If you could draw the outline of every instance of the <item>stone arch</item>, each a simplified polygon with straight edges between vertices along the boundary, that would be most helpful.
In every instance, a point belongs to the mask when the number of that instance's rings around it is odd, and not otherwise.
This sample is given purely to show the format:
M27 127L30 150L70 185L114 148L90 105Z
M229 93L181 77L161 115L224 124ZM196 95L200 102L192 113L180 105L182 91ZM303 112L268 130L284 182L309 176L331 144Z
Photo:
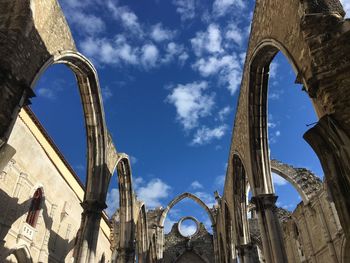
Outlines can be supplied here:
M250 77L248 90L249 96L248 100L249 130L249 138L250 144L249 146L251 159L252 175L251 185L253 195L264 194L274 194L274 189L271 174L270 160L268 140L268 124L267 120L268 112L267 113L268 91L269 68L271 61L280 50L288 60L297 74L300 71L294 59L289 51L280 43L273 39L266 39L257 45L256 49L254 50L249 63L250 67Z
M100 202L100 206L105 206L105 201L111 172L108 169L106 151L108 142L107 131L105 120L104 111L98 77L96 70L90 61L86 57L75 51L62 51L50 57L39 70L32 80L31 87L34 88L35 84L42 74L48 67L54 64L64 64L72 70L76 77L80 94L84 115L87 143L87 174L86 185L85 200L92 200Z
M316 195L319 190L322 189L322 181L316 176L311 172L306 169L300 168L295 168L292 166L281 162L277 160L271 160L271 171L277 174L286 180L293 185L293 187L297 190L303 201L306 205L310 201L312 197Z
M142 263L148 262L147 261L148 240L147 216L145 204L142 203L140 207L139 212L136 223L136 240L137 248L136 252L138 260L137 262Z
M350 236L350 202L348 196L350 186L349 151L350 143L349 139L350 125L348 121L350 108L350 101L338 99L341 94L348 94L348 84L350 65L349 45L341 43L349 43L349 28L343 28L344 24L349 25L349 21L343 19L344 11L338 0L308 1L278 1L268 0L261 3L257 3L255 8L244 69L230 152L231 157L236 151L240 153L246 169L253 196L252 200L256 205L265 258L269 262L279 262L286 261L286 255L283 243L282 235L277 216L273 210L276 200L272 181L267 133L267 90L269 74L269 66L276 53L281 51L288 60L296 72L296 82L304 85L304 89L308 95L320 120L317 125L307 132L304 137L314 149L320 160L325 173L326 181L330 186L338 210L343 213L340 217L346 236ZM324 41L319 40L325 35L329 37ZM336 63L341 56L344 63ZM339 52L339 44L344 46ZM326 153L322 153L322 149L326 149Z
M119 195L119 223L119 240L117 262L124 262L122 263L134 262L135 254L134 244L135 238L135 222L134 213L135 201L132 182L132 178L131 167L129 158L126 154L120 153L113 170L117 170L118 177Z
M26 245L22 245L17 247L16 248L11 250L9 255L6 259L10 262L16 263L12 261L12 259L19 263L33 263L33 262L30 251Z
M16 0L10 2L1 9L0 14L0 24L2 25L0 41L0 68L1 88L2 92L0 98L0 146L6 142L10 135L14 123L21 107L27 104L29 99L34 95L32 89L31 83L44 63L50 59L54 54L58 54L65 50L70 50L77 51L68 25L57 0L50 0L45 2L39 1L20 1Z
M349 262L350 260L350 242L344 237L342 242L341 255L341 262L344 263Z
M234 253L233 236L233 224L231 214L227 205L225 201L224 203L225 217L225 230L226 248L226 252L227 262L232 262L235 253Z
M169 203L165 209L163 211L158 222L158 226L162 227L160 228L164 227L164 223L165 219L166 218L168 213L172 208L174 206L182 200L186 198L192 199L195 202L199 205L206 211L213 226L215 225L215 220L212 213L206 204L199 198L195 195L191 193L186 192L181 194L176 197L171 201Z
M234 224L233 227L235 235L234 241L238 254L238 256L242 262L250 259L243 258L249 254L246 250L251 241L250 236L248 220L248 194L250 187L247 176L246 172L245 167L239 154L235 153L230 161L231 166L227 173L232 177L233 184L232 185L233 209L233 220ZM229 213L229 209L227 206L226 208Z
M77 244L77 258L82 258L91 257L92 261L96 254L89 252L94 251L97 244L98 230L98 224L102 215L102 211L106 206L105 202L111 173L108 164L107 155L108 139L103 106L97 73L94 67L90 61L78 52L72 51L63 51L54 55L47 60L37 73L33 79L31 85L33 87L44 71L50 66L54 64L64 64L72 70L76 77L80 94L84 115L85 126L87 142L87 174L85 186L86 188L82 205L84 209L87 213L83 213L83 216ZM90 214L93 210L98 216ZM90 220L89 217L94 217L94 220Z
M225 252L224 245L221 233L219 235L219 251L218 249L220 256L220 263L225 263L226 261Z
M186 192L181 194L176 197L171 201L169 203L160 216L158 222L158 237L161 241L157 243L157 250L158 250L157 254L159 259L164 257L163 256L164 232L164 223L169 211L171 210L173 206L174 206L182 200L186 198L187 198L191 199L203 208L207 213L212 225L213 233L214 251L217 251L216 230L216 226L215 228L216 223L215 219L212 213L206 204L199 198L198 197L191 193Z

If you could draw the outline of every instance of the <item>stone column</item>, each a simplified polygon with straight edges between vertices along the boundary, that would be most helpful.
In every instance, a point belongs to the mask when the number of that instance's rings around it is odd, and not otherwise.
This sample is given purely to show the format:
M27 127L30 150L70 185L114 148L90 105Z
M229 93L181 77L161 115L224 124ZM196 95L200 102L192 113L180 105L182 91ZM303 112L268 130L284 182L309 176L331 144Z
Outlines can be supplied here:
M323 233L326 243L328 247L329 253L332 260L332 262L336 263L340 262L337 257L336 251L334 245L332 238L327 222L326 216L324 212L324 210L322 206L322 201L318 196L318 200L316 202L316 210L320 220L322 227Z
M309 225L307 218L312 216L310 212L309 204L307 205L305 205L301 212L302 216L302 218L301 223L305 225L305 228L307 235L306 235L308 240L306 241L305 242L305 246L308 250L309 251L308 260L310 260L310 263L312 263L316 262L315 251L314 246L312 240L312 236L310 232L311 227Z
M278 197L273 194L262 194L252 197L252 201L256 206L256 210L258 218L262 240L263 245L264 255L266 262L273 263L288 262L284 245L281 227L277 216L275 203Z
M254 253L253 249L253 245L251 244L243 244L245 245L240 245L236 246L238 252L239 262L244 263L254 263L254 257L253 253Z
M99 231L101 216L102 218L102 211L107 207L105 203L100 202L96 200L85 200L82 204L83 210L81 224L78 237L78 241L75 248L76 252L75 257L75 263L96 263L95 259L97 243Z

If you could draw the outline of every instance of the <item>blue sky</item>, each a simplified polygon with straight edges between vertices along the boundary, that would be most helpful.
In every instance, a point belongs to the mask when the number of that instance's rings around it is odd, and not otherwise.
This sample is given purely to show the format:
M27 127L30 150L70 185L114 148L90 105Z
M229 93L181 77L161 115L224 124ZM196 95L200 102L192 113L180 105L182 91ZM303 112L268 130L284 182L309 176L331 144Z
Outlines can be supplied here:
M210 205L214 203L213 190L222 191L233 124L254 2L239 0L168 0L130 1L62 0L60 2L69 23L79 51L93 61L99 75L108 127L119 152L124 152L131 156L134 185L139 198L146 201L149 207L164 206L177 195L186 191L194 192ZM322 177L322 172L317 157L301 136L308 129L306 125L317 121L310 101L299 85L294 84L295 75L283 55L278 55L272 63L269 97L269 137L272 157L296 166L306 167ZM85 181L86 145L80 98L73 74L64 65L54 65L47 70L39 81L35 90L37 97L32 100L32 108L81 179ZM185 201L174 207L169 217L168 226L182 216L193 215L208 225L208 219L203 211L191 201ZM280 196L278 204L292 210L300 200L295 190L281 178L275 177L276 192ZM112 213L118 205L117 177L113 176L108 197L108 213ZM346 8L350 9L348 1Z

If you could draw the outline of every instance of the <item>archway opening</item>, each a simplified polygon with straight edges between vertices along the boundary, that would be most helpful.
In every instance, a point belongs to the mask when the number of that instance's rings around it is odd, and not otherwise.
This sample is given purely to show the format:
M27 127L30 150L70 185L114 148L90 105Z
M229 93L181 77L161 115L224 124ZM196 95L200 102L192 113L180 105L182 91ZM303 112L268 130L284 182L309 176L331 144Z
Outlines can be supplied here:
M81 182L85 182L86 178L87 156L86 150L87 144L83 110L76 78L73 71L63 64L54 64L47 68L37 81L34 91L37 96L31 100L33 104L29 107L34 113L50 135L53 144L58 147L63 156L68 162L70 166L78 176Z
M268 141L270 152L270 158L278 160L295 167L301 167L312 171L323 179L323 171L321 167L319 159L308 143L302 139L303 135L309 128L309 126L318 121L315 111L308 95L303 89L302 85L295 82L299 82L289 62L281 52L278 52L271 62L270 66L268 88L268 108L267 115ZM277 173L272 170L272 180L274 185L274 189L278 197L277 206L289 211L293 211L302 200L301 196L291 184Z
M206 211L200 205L190 198L186 197L174 205L168 212L165 219L164 224L164 234L168 234L172 229L175 223L179 222L183 217L192 216L196 218L199 222L203 223L203 225L208 232L212 234L213 232L212 226L212 222ZM184 230L185 234L191 233L195 229L195 225L193 225L191 221L186 220L184 223Z
M199 223L195 218L191 217L183 217L178 223L178 229L180 234L185 237L189 237L188 238L195 235L199 230Z

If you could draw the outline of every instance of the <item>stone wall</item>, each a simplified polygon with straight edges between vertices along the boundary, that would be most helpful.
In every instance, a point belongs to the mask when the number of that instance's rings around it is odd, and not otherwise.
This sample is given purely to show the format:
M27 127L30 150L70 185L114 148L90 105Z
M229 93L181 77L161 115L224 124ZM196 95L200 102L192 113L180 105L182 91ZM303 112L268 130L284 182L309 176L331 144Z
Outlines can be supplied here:
M42 131L37 121L23 109L16 122L8 143L16 152L0 174L0 240L3 240L0 249L0 262L4 262L4 258L8 257L9 253L14 252L20 248L25 248L33 262L72 262L76 235L80 225L82 209L80 204L83 200L84 188L72 170L52 145ZM99 233L99 240L95 257L99 260L104 256L107 260L111 258L109 235L109 227L106 216L101 221ZM37 225L33 227L26 223L26 219L34 191L40 187L43 191L43 199Z
M175 223L172 227L171 231L167 234L165 234L165 244L163 258L162 263L171 263L175 262L177 263L182 262L201 263L205 262L208 263L214 262L214 254L213 237L205 228L204 224L200 223L199 231L190 239L186 237L182 236L178 229L178 223Z
M301 202L293 212L288 220L282 223L284 240L288 258L288 262L292 263L297 262L317 262L321 263L332 262L342 262L342 243L344 240L344 234L339 221L335 208L334 203L330 201L327 192L323 190L321 190L316 197L311 200L307 205Z

